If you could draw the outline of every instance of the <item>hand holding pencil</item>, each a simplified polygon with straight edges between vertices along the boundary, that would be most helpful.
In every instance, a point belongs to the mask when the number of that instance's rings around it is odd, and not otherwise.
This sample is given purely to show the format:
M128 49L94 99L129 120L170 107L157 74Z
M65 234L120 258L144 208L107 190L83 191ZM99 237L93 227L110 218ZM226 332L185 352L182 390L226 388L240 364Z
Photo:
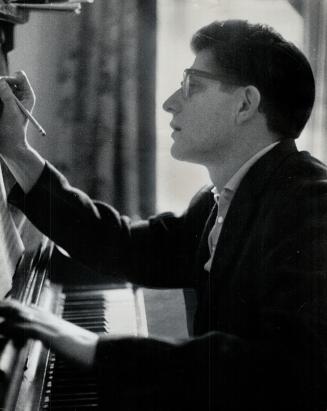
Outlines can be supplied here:
M5 76L1 77L4 78L11 88L13 92L15 101L17 105L25 116L40 133L44 136L46 135L46 132L31 113L33 109L35 102L35 95L31 86L24 72L22 71L18 71L15 76Z
M25 74L21 72L11 77L0 77L0 100L2 103L2 109L0 115L0 157L6 164L17 182L25 193L29 192L42 173L46 161L42 157L29 143L27 136L27 117L29 117L35 102L35 96L33 91ZM24 110L17 104L17 99L24 108ZM24 112L28 110L28 115Z
M27 137L27 130L28 120L27 116L17 104L17 98L24 107L24 109L30 113L33 109L35 102L35 95L24 73L20 72L12 76L0 76L0 102L2 106L0 114L0 155L5 158L17 157L21 151L28 146Z

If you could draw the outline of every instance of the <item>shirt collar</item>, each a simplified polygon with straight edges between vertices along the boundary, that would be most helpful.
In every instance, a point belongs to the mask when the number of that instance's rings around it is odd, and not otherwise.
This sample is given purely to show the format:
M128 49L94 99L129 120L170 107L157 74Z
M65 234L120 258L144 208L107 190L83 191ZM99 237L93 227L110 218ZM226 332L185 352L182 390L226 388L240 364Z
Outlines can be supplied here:
M222 190L230 191L234 193L237 189L245 175L254 164L256 162L263 156L277 145L281 141L277 141L265 147L259 151L255 154L240 167L238 171L234 174L226 184ZM212 192L216 203L219 199L220 195L216 187L213 187Z

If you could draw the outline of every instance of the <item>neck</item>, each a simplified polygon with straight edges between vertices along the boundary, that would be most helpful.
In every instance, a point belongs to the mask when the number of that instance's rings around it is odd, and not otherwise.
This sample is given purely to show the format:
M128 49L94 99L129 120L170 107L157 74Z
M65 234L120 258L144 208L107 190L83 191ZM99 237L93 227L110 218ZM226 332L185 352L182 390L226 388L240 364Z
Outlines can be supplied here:
M260 142L256 141L252 143L246 142L246 144L238 144L237 146L221 159L217 159L215 162L210 164L206 166L208 170L210 178L212 182L216 187L219 193L235 173L239 170L241 166L245 163L257 153L264 148L278 140L277 138L272 138L259 141Z

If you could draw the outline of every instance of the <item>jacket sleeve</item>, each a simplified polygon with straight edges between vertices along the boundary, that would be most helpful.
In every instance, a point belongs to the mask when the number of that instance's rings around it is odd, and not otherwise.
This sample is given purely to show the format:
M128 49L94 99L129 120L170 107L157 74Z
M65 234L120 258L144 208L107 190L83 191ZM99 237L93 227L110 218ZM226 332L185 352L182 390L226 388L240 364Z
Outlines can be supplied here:
M326 181L317 181L313 184L304 184L298 188L291 201L285 190L284 203L278 203L279 209L270 206L265 210L267 222L261 229L261 249L256 251L260 257L255 275L255 285L258 289L252 308L251 319L246 330L230 333L217 330L189 340L177 343L139 338L124 338L113 340L103 337L98 344L96 367L99 385L104 403L109 403L111 396L126 410L184 410L188 409L228 411L232 410L271 411L283 410L310 411L325 411L327 407L327 203ZM232 323L234 314L225 313Z
M117 410L144 411L157 410L164 411L191 410L202 410L237 411L241 410L262 411L292 410L301 411L325 411L326 403L321 396L312 398L313 391L311 386L303 386L301 391L298 384L298 372L304 371L294 363L289 352L278 342L273 346L264 340L249 340L218 332L212 332L182 343L171 343L149 338L126 337L114 340L102 336L98 344L96 362L96 372L101 401L104 409L111 403ZM325 387L316 387L316 391L324 391Z
M112 207L99 201L93 201L83 192L71 186L66 179L54 167L47 163L40 178L30 192L26 196L17 184L9 194L8 199L10 203L20 208L23 212L36 227L68 252L72 258L76 259L98 272L146 286L159 287L170 287L193 286L192 273L192 262L189 256L194 256L198 238L194 228L194 222L187 223L191 218L184 215L177 217L171 213L165 213L133 224L128 217L122 216Z

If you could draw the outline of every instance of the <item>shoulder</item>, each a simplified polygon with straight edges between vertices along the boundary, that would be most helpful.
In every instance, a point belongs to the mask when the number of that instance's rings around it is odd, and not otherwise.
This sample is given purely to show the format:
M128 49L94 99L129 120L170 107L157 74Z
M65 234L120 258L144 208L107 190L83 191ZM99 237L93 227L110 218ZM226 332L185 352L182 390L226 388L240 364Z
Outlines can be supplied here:
M306 152L296 152L288 157L273 176L263 192L262 203L267 216L273 216L283 222L286 226L293 225L299 229L304 225L312 226L315 221L319 224L321 228L325 226L325 222L327 214L327 169L326 165Z
M280 176L286 183L288 187L293 189L299 194L305 194L320 195L327 194L327 166L323 162L312 156L309 152L301 151L294 154L287 159L283 165Z
M316 158L306 151L298 151L288 158L288 164L292 169L295 172L300 176L308 178L327 178L327 166L321 161Z

